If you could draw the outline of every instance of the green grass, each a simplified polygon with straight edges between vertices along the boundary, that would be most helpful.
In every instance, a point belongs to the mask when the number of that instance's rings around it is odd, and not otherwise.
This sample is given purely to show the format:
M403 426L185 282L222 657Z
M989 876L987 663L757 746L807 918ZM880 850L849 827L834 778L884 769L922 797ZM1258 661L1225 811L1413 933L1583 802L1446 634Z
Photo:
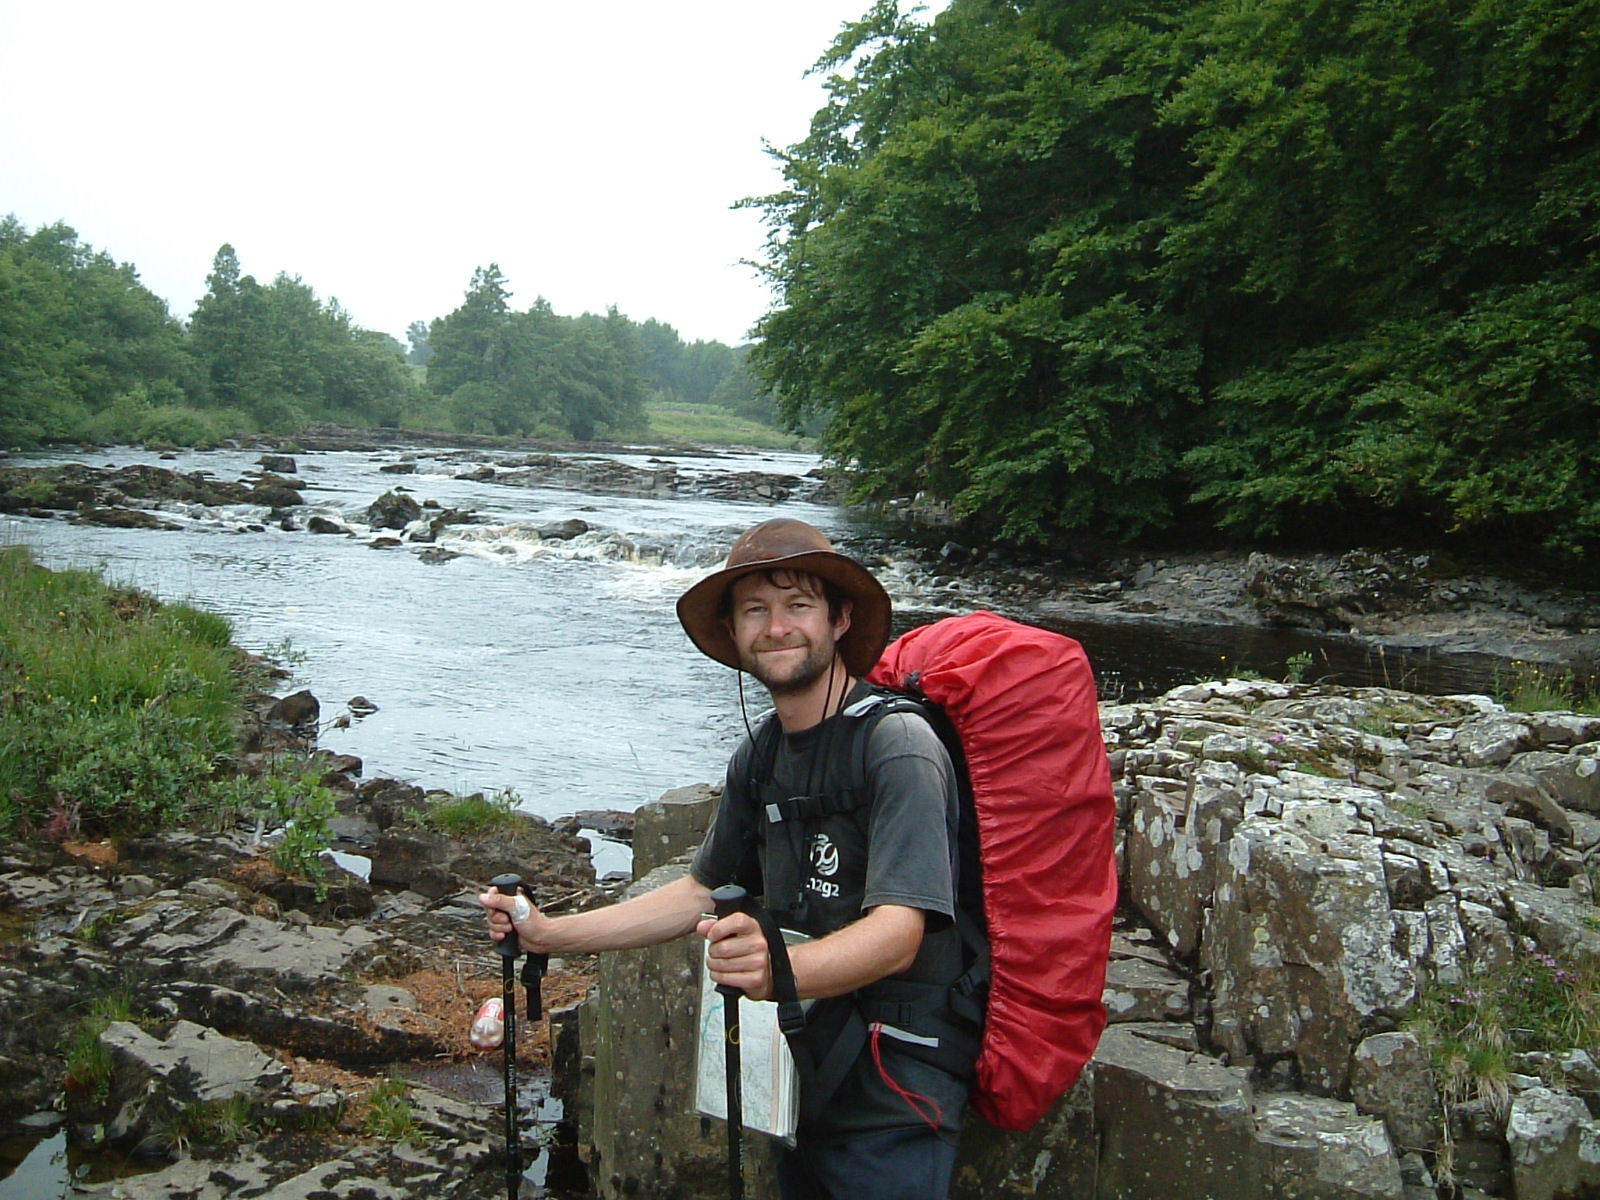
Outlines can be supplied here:
M514 789L505 789L490 796L479 794L455 797L435 804L421 815L421 823L426 827L453 837L465 839L521 830L525 827L525 819L517 811L520 800Z
M1517 712L1573 711L1590 715L1600 715L1600 689L1595 678L1578 679L1571 669L1517 661L1513 663L1510 672L1502 677L1497 675L1495 683L1496 696L1509 710Z
M720 407L676 402L648 402L645 407L651 437L667 444L714 446L746 446L763 449L797 449L805 447L804 440L794 435L750 419L735 416Z
M187 1153L192 1145L215 1146L236 1145L252 1135L252 1105L249 1095L239 1095L226 1099L191 1102L162 1122L156 1134L156 1140L173 1153Z
M151 828L189 813L217 758L234 750L239 699L231 625L224 617L181 604L163 605L135 590L111 586L89 571L51 571L38 565L25 546L0 546L0 790L0 833L63 835L81 829L120 833Z
M100 1042L101 1035L111 1023L132 1019L132 995L127 989L114 989L92 999L86 1015L74 1026L66 1041L66 1081L68 1086L90 1094L101 1102L109 1095L112 1076L111 1052Z
M1448 1113L1451 1106L1476 1098L1503 1120L1509 1111L1510 1081L1518 1054L1539 1051L1557 1054L1576 1047L1595 1053L1600 1046L1600 969L1571 967L1546 954L1537 952L1499 969L1476 969L1464 982L1430 989L1405 1025L1429 1048L1445 1112L1438 1166L1442 1183L1453 1180L1454 1150Z
M393 1143L416 1138L418 1129L407 1093L409 1085L398 1073L393 1073L373 1087L366 1097L366 1110L362 1122L363 1133Z

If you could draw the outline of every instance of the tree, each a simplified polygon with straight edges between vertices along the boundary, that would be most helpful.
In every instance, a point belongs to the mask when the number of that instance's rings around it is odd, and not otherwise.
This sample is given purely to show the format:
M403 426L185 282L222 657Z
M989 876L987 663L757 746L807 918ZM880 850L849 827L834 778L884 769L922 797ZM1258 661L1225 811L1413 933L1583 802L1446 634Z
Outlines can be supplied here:
M417 320L410 323L407 330L407 337L410 348L408 361L417 366L426 366L432 353L429 343L429 327L427 322Z
M266 288L242 273L234 249L224 244L215 257L206 292L190 320L191 343L208 373L214 402L246 412L262 428L289 433L313 419L394 424L413 401L414 385L404 363L404 351L393 338L357 328L336 300L324 303L300 277L282 273Z
M902 17L885 1L842 35L821 65L830 75L831 103L815 117L809 138L781 155L788 189L762 200L771 228L766 266L782 302L760 322L752 360L792 428L825 414L824 449L855 469L857 495L880 496L925 489L952 500L962 514L986 514L1006 538L1038 542L1065 525L1132 535L1168 519L1177 414L1192 395L1193 330L1155 306L1151 248L1161 229L1140 203L1150 192L1183 195L1155 120L1159 96L1178 68L1159 48L1169 14L1160 4L1096 25L1094 6L1057 9L957 0L932 27ZM1097 94L1089 80L1117 79L1108 96Z
M461 307L431 325L429 339L433 354L428 370L428 389L447 401L456 428L465 432L558 436L589 440L603 433L642 430L644 386L640 374L642 352L634 325L614 310L606 316L560 317L542 297L521 314L510 310L508 284L494 264L476 271Z
M52 439L92 436L101 415L121 404L140 407L181 402L194 381L181 330L160 300L141 285L134 270L79 242L77 233L65 224L48 225L31 234L12 216L0 222L0 445L28 446Z

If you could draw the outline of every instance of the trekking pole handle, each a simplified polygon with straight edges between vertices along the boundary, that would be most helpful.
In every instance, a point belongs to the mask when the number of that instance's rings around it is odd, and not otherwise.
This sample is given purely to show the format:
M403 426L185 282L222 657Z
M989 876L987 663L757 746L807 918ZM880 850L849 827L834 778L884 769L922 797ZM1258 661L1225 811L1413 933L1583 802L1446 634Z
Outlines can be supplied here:
M509 915L514 928L496 944L497 951L505 958L514 959L521 953L517 933L514 926L532 914L532 905L521 876L513 873L498 875L491 881L491 885L502 894L514 897L518 903Z
M750 911L752 904L749 894L744 887L734 884L728 884L713 890L711 894L715 916L720 920L736 912ZM741 989L728 985L718 984L716 990L726 997L736 997L742 995Z

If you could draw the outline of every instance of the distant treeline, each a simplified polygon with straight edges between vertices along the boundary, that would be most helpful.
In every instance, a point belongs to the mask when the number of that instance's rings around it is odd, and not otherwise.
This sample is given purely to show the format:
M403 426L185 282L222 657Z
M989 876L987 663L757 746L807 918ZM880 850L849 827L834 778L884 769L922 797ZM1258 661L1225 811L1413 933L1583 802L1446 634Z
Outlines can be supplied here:
M882 496L926 490L1012 539L1061 545L1086 532L1122 537L1161 531L1301 536L1317 540L1462 537L1483 544L1578 557L1600 542L1600 0L1152 0L1138 5L955 0L928 25L881 0L823 58L832 97L803 141L783 153L787 190L758 200L772 227L767 266L781 300L757 328L756 365L789 417L826 416L825 449L858 467L858 493Z
M731 414L771 422L775 412L745 369L746 350L712 342L684 343L673 328L652 319L640 325L617 313L560 317L542 299L521 314L510 309L506 283L496 266L478 269L461 308L428 324L413 323L409 351L391 336L359 328L336 301L322 301L302 279L282 273L267 286L242 273L232 245L217 251L204 295L185 324L170 316L163 301L139 283L135 268L79 242L77 232L60 223L31 233L12 216L0 221L0 447L31 447L54 441L137 442L205 446L246 430L290 434L313 422L584 439L645 433L645 402L653 398L722 405Z

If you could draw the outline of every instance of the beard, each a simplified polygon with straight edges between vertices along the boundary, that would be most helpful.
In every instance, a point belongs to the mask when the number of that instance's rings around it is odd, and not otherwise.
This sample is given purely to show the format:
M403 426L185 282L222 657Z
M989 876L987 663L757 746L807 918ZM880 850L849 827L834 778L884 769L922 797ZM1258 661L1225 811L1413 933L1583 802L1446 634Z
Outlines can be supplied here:
M741 652L741 664L744 670L757 680L775 697L803 693L815 685L830 669L834 662L836 645L830 638L826 644L804 643L807 653L798 660L779 665L765 661L765 656L758 652Z

